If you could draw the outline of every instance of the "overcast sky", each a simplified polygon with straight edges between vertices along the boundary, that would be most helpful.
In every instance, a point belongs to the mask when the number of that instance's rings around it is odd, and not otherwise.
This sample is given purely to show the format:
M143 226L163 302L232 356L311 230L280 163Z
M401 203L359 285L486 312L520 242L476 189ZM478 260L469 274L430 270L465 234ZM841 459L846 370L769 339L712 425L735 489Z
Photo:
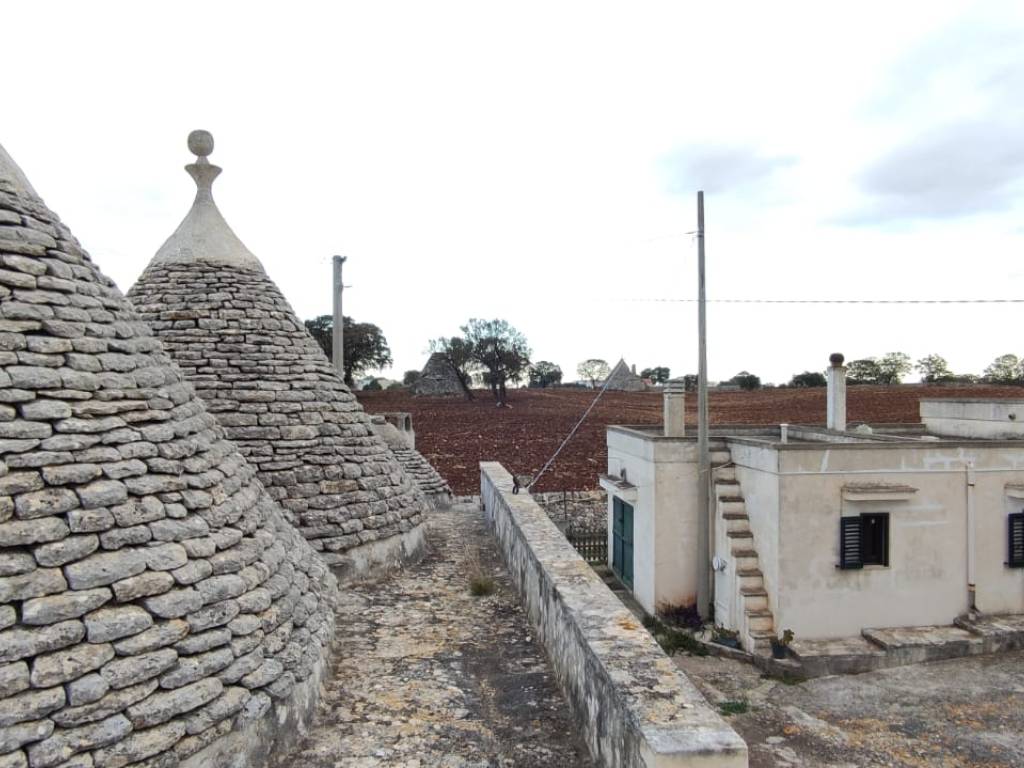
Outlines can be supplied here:
M424 364L428 339L454 333L470 317L503 317L528 335L535 359L556 361L572 380L578 361L592 357L671 367L674 376L696 370L696 306L648 300L696 296L695 190L706 189L708 291L711 298L826 299L1024 298L1024 20L1022 3L892 2L872 3L416 2L338 3L36 2L4 5L0 140L51 207L69 224L100 266L126 291L188 210L195 187L181 167L192 160L184 141L192 128L208 128L217 142L211 160L225 169L213 190L222 212L304 319L330 311L330 255L346 254L346 314L383 327L394 355L393 377ZM957 372L978 372L1002 352L1022 354L1021 305L791 306L721 304L709 308L709 377L724 380L744 368L777 383L804 369L821 370L834 350L851 359L897 351L943 354Z

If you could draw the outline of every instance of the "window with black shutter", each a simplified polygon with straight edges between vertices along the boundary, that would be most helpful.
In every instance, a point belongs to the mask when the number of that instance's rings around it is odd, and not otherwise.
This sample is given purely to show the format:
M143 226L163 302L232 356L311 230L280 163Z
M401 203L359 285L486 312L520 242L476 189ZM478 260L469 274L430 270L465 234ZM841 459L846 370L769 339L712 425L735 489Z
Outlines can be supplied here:
M1008 557L1007 564L1009 567L1024 568L1024 512L1008 514Z
M861 568L863 564L861 558L861 522L859 517L841 517L840 568L847 569Z
M840 560L839 567L843 569L857 569L867 565L889 566L889 513L866 513L858 516L849 516L840 518Z

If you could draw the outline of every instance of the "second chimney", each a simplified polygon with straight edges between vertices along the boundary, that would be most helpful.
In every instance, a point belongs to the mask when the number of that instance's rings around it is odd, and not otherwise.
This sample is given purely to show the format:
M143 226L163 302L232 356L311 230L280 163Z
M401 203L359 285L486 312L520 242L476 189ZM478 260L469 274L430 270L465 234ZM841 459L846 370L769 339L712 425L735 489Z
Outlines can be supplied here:
M663 411L664 429L664 437L685 437L685 387L682 380L675 379L668 381L665 385L663 398L664 402Z
M843 365L844 357L841 353L833 353L830 357L830 366L827 371L827 430L845 431L847 426L846 411L846 369Z

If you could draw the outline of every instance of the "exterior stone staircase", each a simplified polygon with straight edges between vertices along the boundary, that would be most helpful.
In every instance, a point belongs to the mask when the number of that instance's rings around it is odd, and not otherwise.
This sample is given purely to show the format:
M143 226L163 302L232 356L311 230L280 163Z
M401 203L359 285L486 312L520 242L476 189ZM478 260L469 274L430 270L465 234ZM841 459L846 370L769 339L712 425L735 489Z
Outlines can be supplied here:
M740 643L748 652L766 655L770 653L772 638L777 635L757 551L740 485L736 478L735 468L731 463L731 455L725 442L712 440L710 444L714 498L716 517L724 520L728 545L736 571L735 583L738 594L734 596L734 603L739 605L740 626L738 627Z

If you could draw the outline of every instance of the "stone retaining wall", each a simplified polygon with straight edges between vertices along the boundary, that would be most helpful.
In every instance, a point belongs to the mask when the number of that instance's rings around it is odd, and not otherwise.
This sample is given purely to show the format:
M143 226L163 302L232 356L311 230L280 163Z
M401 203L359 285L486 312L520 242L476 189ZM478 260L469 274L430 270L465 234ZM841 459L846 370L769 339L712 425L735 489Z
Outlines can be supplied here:
M557 678L595 760L604 767L651 768L694 766L702 768L740 768L748 765L746 744L710 706L631 614L579 556L532 497L523 493L512 495L512 476L498 463L484 461L481 465L481 493L486 517L492 526L530 620L551 660Z
M555 523L563 530L570 525L593 530L607 530L607 494L602 490L591 490L589 491L556 491L531 494L534 499Z

